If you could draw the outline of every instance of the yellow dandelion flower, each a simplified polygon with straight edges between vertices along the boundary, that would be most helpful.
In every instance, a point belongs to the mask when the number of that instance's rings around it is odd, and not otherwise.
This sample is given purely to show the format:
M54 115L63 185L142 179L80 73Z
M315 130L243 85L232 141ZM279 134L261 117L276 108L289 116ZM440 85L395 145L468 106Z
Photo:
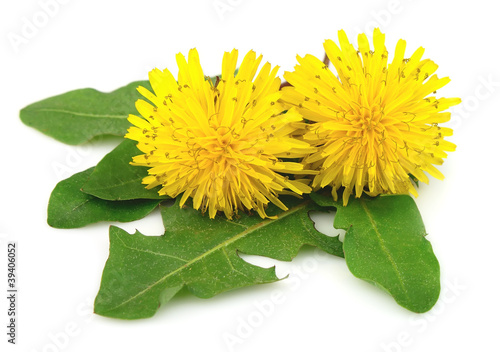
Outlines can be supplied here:
M364 191L372 196L385 193L418 195L408 175L428 184L426 173L438 179L445 178L434 166L442 164L447 152L455 150L455 145L443 139L453 134L451 129L438 125L450 119L450 112L442 112L461 101L457 98L436 98L432 94L449 82L449 78L438 78L434 73L438 66L429 59L422 60L424 49L420 46L409 59L404 57L406 42L399 39L392 62L388 64L388 52L385 46L385 35L375 28L373 36L373 51L365 34L358 36L358 50L350 44L344 31L339 31L340 47L331 40L325 41L324 46L327 55L337 73L332 72L327 65L314 56L299 57L294 72L285 72L285 78L293 87L284 88L283 100L292 106L297 106L301 114L311 122L303 138L319 148L304 159L304 163L312 169L319 170L312 183L313 189L332 185L332 195L336 200L338 188L344 187L343 200L344 206L353 192L359 198Z
M125 137L137 141L138 149L144 153L133 158L133 165L149 167L149 175L142 180L148 189L162 185L159 194L175 197L181 194L180 206L184 204L189 197L193 197L193 207L204 212L208 209L210 219L219 211L223 211L229 220L239 210L256 210L261 217L266 217L265 208L270 201L285 211L286 207L278 198L278 194L300 194L312 191L305 182L290 179L280 173L305 174L301 163L284 161L280 158L301 158L315 150L308 143L290 137L303 124L301 115L295 109L285 110L281 101L280 80L277 76L278 67L272 68L269 63L264 64L256 76L262 57L250 51L244 58L236 75L237 50L223 54L221 79L215 84L203 74L197 50L192 48L187 59L181 53L176 56L179 71L177 81L167 69L163 71L156 69L150 72L149 77L154 93L140 86L137 90L154 105L139 99L135 105L143 118L132 115L128 119L133 125Z

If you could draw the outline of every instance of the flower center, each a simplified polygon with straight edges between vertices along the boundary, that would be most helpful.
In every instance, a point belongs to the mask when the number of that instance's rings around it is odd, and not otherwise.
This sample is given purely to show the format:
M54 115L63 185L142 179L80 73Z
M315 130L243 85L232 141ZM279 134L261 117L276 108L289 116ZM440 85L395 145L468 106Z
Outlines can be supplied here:
M363 105L355 106L353 113L354 117L351 121L352 129L350 135L354 137L361 137L362 140L366 140L366 138L373 138L377 139L382 138L382 134L385 129L383 122L384 114L379 104L373 104L375 105L361 106Z

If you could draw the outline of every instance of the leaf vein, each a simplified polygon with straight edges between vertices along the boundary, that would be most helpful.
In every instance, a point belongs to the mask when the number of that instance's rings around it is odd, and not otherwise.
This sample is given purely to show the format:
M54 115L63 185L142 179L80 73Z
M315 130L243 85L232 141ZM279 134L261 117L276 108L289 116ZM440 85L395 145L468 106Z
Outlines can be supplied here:
M79 112L61 109L47 108L40 108L35 110L46 112L53 112L71 114L78 116L90 117L105 118L125 119L129 116L127 115L123 115L101 114L96 114Z
M135 251L142 252L155 255L167 257L185 262L185 263L188 262L188 261L182 258L175 256L167 254L155 252L150 250L146 250L138 248L132 247L128 245L119 237L118 237L121 242L123 245L123 247L130 249Z
M90 201L90 199L86 199L85 201L81 203L74 207L71 211L72 212L81 207Z
M231 267L232 271L236 272L248 278L248 276L242 272L236 269L233 264L225 248L222 248L222 250L225 256L226 257L230 267Z
M367 206L365 202L362 198L360 202L363 208L366 213L369 220L379 240L380 245L382 250L386 255L391 265L394 269L396 273L397 278L406 296L409 297L406 286L400 273L398 266L385 244L380 232L379 231L374 219Z

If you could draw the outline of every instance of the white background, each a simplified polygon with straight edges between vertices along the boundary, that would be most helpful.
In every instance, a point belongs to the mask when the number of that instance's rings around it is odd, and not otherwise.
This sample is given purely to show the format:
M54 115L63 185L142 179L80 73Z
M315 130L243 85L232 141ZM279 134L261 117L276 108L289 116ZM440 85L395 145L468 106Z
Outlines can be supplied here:
M500 75L499 14L492 1L429 1L425 0L315 1L214 0L194 1L125 1L67 0L44 17L42 4L50 0L3 1L0 9L1 37L1 120L0 285L3 298L6 287L6 240L18 241L19 308L18 346L11 346L6 343L7 299L0 302L0 350L5 351L258 351L499 351L499 249L498 162ZM440 65L438 76L451 76L452 82L437 95L462 98L464 103L453 111L454 136L449 139L458 146L441 168L447 179L421 186L417 202L442 270L442 296L434 310L420 316L406 311L380 290L352 276L341 258L318 256L313 250L303 250L291 264L251 258L254 263L277 264L278 275L291 277L278 283L229 292L208 300L187 296L174 300L149 320L121 321L90 314L108 252L107 223L71 230L52 229L45 223L48 197L58 181L96 164L118 141L114 139L84 147L68 147L20 123L19 110L30 103L71 90L88 86L107 92L135 80L146 79L148 70L167 67L176 73L175 54L197 46L206 75L219 74L222 53L236 47L243 53L252 48L283 70L293 70L296 53L323 56L322 41L328 38L336 40L337 30L345 29L352 41L360 31L370 31L376 23L386 35L387 47L391 54L399 37L407 40L408 55L419 46L426 47L426 56ZM154 236L163 233L159 213L155 213L142 221L119 225L131 233L135 228ZM264 319L255 305L264 305L274 296L277 291L284 297ZM40 26L28 39L22 32L27 20ZM10 39L15 35L25 38L15 46ZM333 233L325 218L320 227ZM214 5L225 6L226 12L217 11ZM231 347L227 338L240 339ZM249 321L254 327L243 329Z

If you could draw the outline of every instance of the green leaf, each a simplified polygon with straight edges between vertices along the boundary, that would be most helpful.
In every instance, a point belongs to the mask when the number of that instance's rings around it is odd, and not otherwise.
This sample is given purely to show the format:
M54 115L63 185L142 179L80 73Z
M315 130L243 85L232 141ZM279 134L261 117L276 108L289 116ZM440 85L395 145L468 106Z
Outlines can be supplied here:
M359 199L350 198L348 206L338 206L334 222L334 227L347 230L344 241L344 250L346 262L350 271L357 277L373 283L389 292L400 305L414 312L425 312L432 308L438 299L440 290L440 268L429 241L425 238L426 232L418 209L413 199L406 195L387 195L373 198L363 196Z
M83 186L82 191L99 198L106 200L156 199L165 199L169 197L158 195L158 188L147 190L141 180L148 175L147 168L145 167L129 165L133 157L143 153L136 147L136 142L131 140L125 139L113 150L104 157L98 164L88 180Z
M331 189L327 188L316 192L311 193L310 196L313 201L317 204L322 207L333 207L337 208L343 205L342 204L342 203L334 200L331 194Z
M419 185L419 181L414 175L410 174L409 175L410 178L416 186L418 189Z
M84 193L80 189L82 184L88 179L94 168L90 168L58 183L51 194L48 207L48 224L53 227L58 228L76 228L100 221L113 221L126 222L136 220L142 218L151 212L160 202L160 200L144 200L115 202L102 200Z
M321 209L309 200L300 200L292 199L286 203L290 205L289 211L283 212L270 205L267 211L269 215L278 214L278 219L262 219L255 215L251 216L243 214L238 220L231 221L220 216L212 220L190 207L179 209L179 200L173 207L161 207L166 233L162 236L145 236L137 232L132 235L116 227L110 228L110 255L103 272L100 290L95 301L95 313L105 316L126 319L148 318L154 315L159 306L169 301L183 287L197 297L208 298L225 291L256 284L267 283L279 280L273 268L263 268L252 265L240 258L238 252L266 256L280 260L290 261L304 244L314 245L329 253L342 256L342 244L337 237L329 237L316 231L307 213Z
M136 113L135 104L136 100L141 97L136 88L141 85L151 90L150 81L136 81L109 93L105 93L89 88L75 90L34 103L21 110L20 117L24 123L62 142L73 145L80 144L100 135L112 135L123 136L130 124L127 120L129 114Z

